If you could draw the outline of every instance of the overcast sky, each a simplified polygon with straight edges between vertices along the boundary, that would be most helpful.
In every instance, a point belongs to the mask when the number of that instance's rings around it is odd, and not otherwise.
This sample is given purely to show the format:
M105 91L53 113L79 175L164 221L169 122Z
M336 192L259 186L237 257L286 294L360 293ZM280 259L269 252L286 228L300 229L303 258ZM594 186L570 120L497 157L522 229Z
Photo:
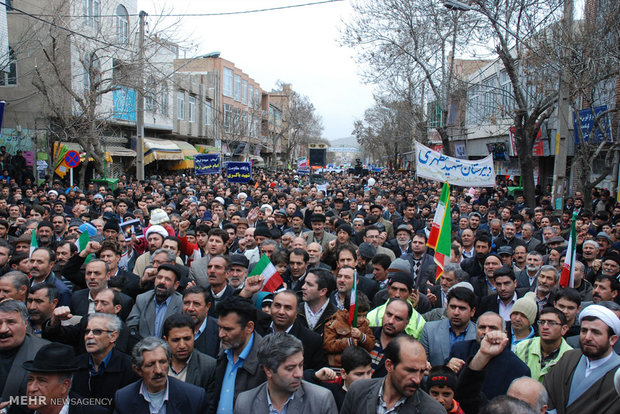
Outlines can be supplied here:
M348 0L317 5L249 14L220 16L183 17L181 32L195 41L197 48L185 57L195 56L214 51L221 51L221 57L229 60L259 83L264 90L271 91L279 80L291 83L296 91L309 97L323 121L325 138L337 139L351 136L354 120L361 118L365 109L373 104L371 87L361 82L356 65L352 57L354 51L338 46L339 30L342 26L341 20L351 12ZM173 1L151 0L138 0L139 8L151 14L161 14L163 4L167 13L180 14L229 12L250 10L313 2L313 0L177 0Z

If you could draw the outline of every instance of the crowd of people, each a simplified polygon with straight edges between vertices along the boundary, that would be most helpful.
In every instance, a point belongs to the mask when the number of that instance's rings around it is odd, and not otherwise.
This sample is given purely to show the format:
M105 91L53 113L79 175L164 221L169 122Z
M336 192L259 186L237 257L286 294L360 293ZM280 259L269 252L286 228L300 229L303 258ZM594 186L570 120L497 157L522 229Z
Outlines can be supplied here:
M290 171L256 173L248 184L230 184L221 176L157 176L141 182L122 176L115 190L89 183L84 189L65 187L60 181L38 187L9 180L0 189L0 408L8 412L71 413L325 413L620 413L620 398L613 379L620 366L618 338L620 331L620 208L606 191L594 191L592 205L585 205L582 193L566 198L561 215L554 212L549 194L538 188L534 209L502 182L493 188L451 188L452 252L438 280L434 252L427 245L442 184L415 179L411 174L386 172L361 176L327 172L325 189ZM561 287L559 280L567 249L573 211L576 215L576 255L572 287ZM350 322L351 303L358 309L355 323Z

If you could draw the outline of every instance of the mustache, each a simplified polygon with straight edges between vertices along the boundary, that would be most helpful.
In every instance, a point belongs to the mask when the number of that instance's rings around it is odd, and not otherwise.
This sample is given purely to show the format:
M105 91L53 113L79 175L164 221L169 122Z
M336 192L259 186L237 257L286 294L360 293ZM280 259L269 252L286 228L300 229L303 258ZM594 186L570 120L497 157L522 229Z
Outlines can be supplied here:
M8 333L0 333L0 339L5 339L10 338L14 335L12 335Z
M94 339L90 339L85 342L85 345L96 345L97 343Z
M164 284L160 284L155 287L159 288L166 289L166 286Z
M155 380L165 378L165 375L161 374L155 374L152 378L152 380Z

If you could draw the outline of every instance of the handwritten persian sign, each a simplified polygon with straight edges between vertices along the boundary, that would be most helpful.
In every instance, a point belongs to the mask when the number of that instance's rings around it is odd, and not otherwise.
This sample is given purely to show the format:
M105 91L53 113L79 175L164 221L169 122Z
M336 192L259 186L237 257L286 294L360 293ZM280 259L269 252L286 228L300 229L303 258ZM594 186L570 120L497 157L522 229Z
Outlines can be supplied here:
M474 161L464 160L446 156L427 147L417 142L416 143L416 172L418 176L434 180L461 186L470 187L474 186L491 187L495 186L495 174L492 154L483 159Z
M226 168L226 178L228 182L241 183L246 183L250 181L251 177L251 163L247 162L228 162Z
M194 156L194 161L195 175L217 174L221 173L221 167L220 154L198 154Z

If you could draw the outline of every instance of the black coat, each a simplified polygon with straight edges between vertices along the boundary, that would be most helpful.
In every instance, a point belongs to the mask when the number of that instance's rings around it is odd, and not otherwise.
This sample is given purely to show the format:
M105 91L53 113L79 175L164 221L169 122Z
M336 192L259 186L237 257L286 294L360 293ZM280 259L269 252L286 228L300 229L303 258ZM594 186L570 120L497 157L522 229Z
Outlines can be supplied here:
M336 306L333 301L330 300L326 307L324 311L319 318L316 325L312 331L318 334L322 337L324 332L325 323L332 315L338 311ZM303 326L309 329L305 312L305 308L303 303L300 303L298 310L297 321Z
M119 268L116 275L112 276L108 283L108 287L119 289L122 293L135 299L136 296L143 291L140 287L140 279L137 275ZM85 279L85 274L83 266L85 261L85 258L79 256L79 254L74 254L67 262L60 272L66 279L70 281L76 286L83 289L87 287Z
M83 289L73 293L71 300L71 310L74 315L79 315L84 317L88 317L89 300L88 302L89 294L89 289ZM131 297L121 292L121 310L118 315L121 320L125 321L131 311L134 301Z
M166 414L202 414L207 413L209 404L205 390L194 385L185 383L172 377L168 376L169 392L168 390L169 399L166 405ZM114 404L114 413L123 414L150 414L149 405L141 394L139 393L142 379L118 390L115 395Z
M61 325L57 327L50 327L47 322L43 327L42 336L43 338L54 342L58 342L69 345L73 347L77 356L86 352L84 341L84 331L87 325L87 317L83 317L78 324L65 326ZM130 355L134 345L141 339L132 336L127 326L123 323L115 345L115 348L124 353Z
M219 338L219 334L218 323L217 319L207 315L207 323L205 331L195 340L194 344L194 348L199 351L216 359L219 352L220 341Z
M74 361L78 369L74 374L71 390L86 398L109 398L110 403L106 406L111 408L112 404L112 400L117 390L131 384L139 379L132 367L131 357L113 348L111 357L102 374L93 376L90 375L89 354L85 353L77 356Z
M304 355L304 369L311 369L318 370L324 367L328 366L327 356L323 348L323 338L317 333L303 326L301 322L296 320L290 329L289 333L299 339L303 343Z

